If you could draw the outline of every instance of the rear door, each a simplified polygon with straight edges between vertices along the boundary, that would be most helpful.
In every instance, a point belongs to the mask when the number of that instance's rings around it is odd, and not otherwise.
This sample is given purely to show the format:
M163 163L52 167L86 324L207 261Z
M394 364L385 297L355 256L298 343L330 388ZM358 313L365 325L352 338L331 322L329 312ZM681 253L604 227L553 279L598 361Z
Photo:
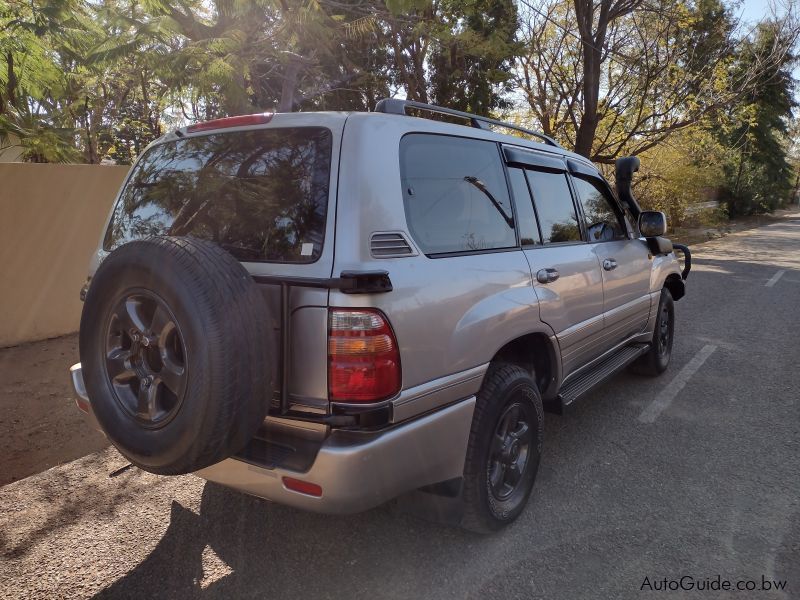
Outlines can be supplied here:
M472 370L486 363L507 341L536 329L539 319L527 261L518 244L513 213L499 147L494 141L419 132L404 134L397 144L387 143L386 136L372 136L367 145L353 150L364 173L374 173L397 159L400 167L400 201L395 204L384 199L389 192L381 187L376 189L380 202L362 198L363 179L345 174L346 196L356 214L347 218L360 217L361 240L375 231L408 230L420 256L375 260L361 264L361 268L389 270L394 288L391 294L376 295L371 301L389 316L401 349L404 390L434 382L458 389L471 389ZM363 297L338 293L331 301L336 306L364 302ZM423 405L431 399L400 399L401 414L408 414L411 404ZM349 252L340 244L341 234L337 240L337 262ZM341 269L351 268L349 263L341 262ZM399 151L399 156L389 158L391 151ZM383 179L370 176L367 180L379 182ZM445 382L438 380L453 375Z
M159 142L144 153L133 169L112 214L104 242L105 252L131 240L150 235L191 236L215 242L244 264L251 275L319 277L331 277L334 251L334 220L339 153L345 118L340 115L291 113L276 115L265 124L249 127L210 127ZM328 409L327 364L328 290L294 287L289 294L292 327L289 393L293 408L315 412ZM280 327L280 287L272 285L263 287L270 309L264 312L276 328Z
M601 263L604 295L604 322L603 345L614 346L635 334L643 331L648 321L650 310L650 256L646 244L634 236L628 227L622 210L604 180L587 169L574 173L573 184L580 202L581 216L589 243Z
M558 156L507 147L504 150L509 168L509 176L518 214L521 242L533 276L533 283L539 300L540 318L554 330L560 347L564 377L601 353L604 349L598 345L603 333L603 297L601 268L592 246L584 240L580 221L570 188L565 163Z

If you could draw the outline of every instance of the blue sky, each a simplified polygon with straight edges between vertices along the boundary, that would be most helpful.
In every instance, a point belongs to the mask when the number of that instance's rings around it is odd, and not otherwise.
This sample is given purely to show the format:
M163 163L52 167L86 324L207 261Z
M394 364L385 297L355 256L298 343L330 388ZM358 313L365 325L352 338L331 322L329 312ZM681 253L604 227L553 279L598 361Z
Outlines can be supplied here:
M750 22L754 22L759 20L770 13L769 7L771 3L766 0L744 0L739 8L734 13L742 16L743 20ZM774 3L780 13L785 13L787 0L779 0Z

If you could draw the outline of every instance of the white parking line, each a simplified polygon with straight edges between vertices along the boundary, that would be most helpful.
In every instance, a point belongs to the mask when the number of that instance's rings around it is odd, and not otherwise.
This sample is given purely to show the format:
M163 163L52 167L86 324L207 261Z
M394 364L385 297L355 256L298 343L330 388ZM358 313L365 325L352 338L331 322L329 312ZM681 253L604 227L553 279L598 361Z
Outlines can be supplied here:
M770 280L766 282L765 286L768 287L773 287L781 277L785 274L785 270L779 270Z
M717 345L709 344L703 347L681 370L673 379L642 412L638 419L644 423L653 423L658 417L671 403L676 396L684 387L693 374L697 372L710 355L717 349Z

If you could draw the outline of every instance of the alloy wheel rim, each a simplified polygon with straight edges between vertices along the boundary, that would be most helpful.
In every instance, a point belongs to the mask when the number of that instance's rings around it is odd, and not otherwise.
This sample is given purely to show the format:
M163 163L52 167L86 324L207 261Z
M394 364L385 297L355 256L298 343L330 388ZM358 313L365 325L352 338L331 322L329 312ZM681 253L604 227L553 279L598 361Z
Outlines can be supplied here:
M113 307L109 318L105 341L105 362L106 370L116 400L126 413L146 428L158 428L167 424L177 413L183 400L187 384L186 349L180 329L174 316L164 301L153 293L145 290L134 290L125 293Z
M666 354L669 348L670 331L669 330L669 312L668 307L665 306L661 309L659 321L659 352L662 356Z
M528 422L526 412L520 402L515 402L506 408L499 420L493 436L490 448L490 456L488 464L488 483L491 494L499 501L506 501L514 494L523 478L530 456L532 436L532 425Z

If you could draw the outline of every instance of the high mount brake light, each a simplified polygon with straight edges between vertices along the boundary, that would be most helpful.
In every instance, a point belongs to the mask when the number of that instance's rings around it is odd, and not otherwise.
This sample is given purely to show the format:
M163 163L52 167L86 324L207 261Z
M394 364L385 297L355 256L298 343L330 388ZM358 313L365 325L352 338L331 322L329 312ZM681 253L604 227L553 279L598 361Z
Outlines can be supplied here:
M254 125L268 124L272 119L275 113L261 113L257 114L228 117L194 124L186 128L187 133L192 133L200 131L204 131Z
M328 376L329 396L330 401L358 403L375 402L391 397L401 389L400 357L395 335L383 314L375 309L336 309L329 310L328 360L329 364Z

